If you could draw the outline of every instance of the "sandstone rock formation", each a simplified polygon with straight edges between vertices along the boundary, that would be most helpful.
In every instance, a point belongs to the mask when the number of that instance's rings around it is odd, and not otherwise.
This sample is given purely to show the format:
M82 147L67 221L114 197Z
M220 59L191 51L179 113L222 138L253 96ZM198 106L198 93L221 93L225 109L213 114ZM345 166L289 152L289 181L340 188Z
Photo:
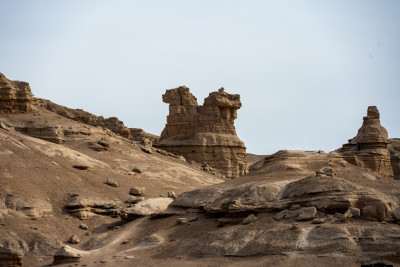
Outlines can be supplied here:
M35 219L39 218L47 214L51 214L53 210L52 209L52 205L49 203L41 199L23 199L11 194L8 194L5 198L5 206L10 210L14 210L19 212L30 218Z
M80 219L88 219L96 214L101 215L118 216L120 208L120 204L114 201L98 198L91 198L81 197L78 195L72 195L69 200L65 207L70 214L79 218Z
M20 81L13 81L9 80L0 72L0 113L11 113L28 112L32 110L32 101L33 95L30 88L28 83Z
M338 151L344 159L350 163L361 167L370 169L382 175L393 177L393 172L391 162L390 153L388 149L388 134L385 128L380 123L380 115L376 106L369 106L367 114L363 119L363 124L355 137L349 140L349 143L345 144Z
M38 138L51 142L58 144L62 143L64 140L64 131L61 127L57 126L52 126L40 125L34 122L28 122L27 124L22 127L15 127L15 131L16 130L22 133L33 137Z
M375 190L359 187L349 182L339 178L315 176L303 179L290 183L284 187L277 197L274 206L279 209L287 209L296 204L308 207L314 207L323 212L327 213L344 212L351 207L358 208L362 210L374 210L374 216L365 216L383 221L397 206L396 201L389 197Z
M147 146L151 146L159 140L159 136L154 135L146 132L142 129L138 128L129 128L131 134L134 141L138 141L139 142L143 145Z
M53 265L69 263L79 262L83 254L84 256L85 252L83 251L78 250L67 245L65 245L58 250L54 256L54 260Z
M126 220L130 220L135 219L139 217L145 216L149 216L152 214L161 212L167 209L168 205L174 200L170 198L164 198L160 197L158 198L152 198L145 200L141 201L133 206L122 209L120 215L122 219Z
M389 140L390 144L389 143L389 148L391 159L391 163L393 170L395 179L400 179L400 139L398 138L394 138Z
M22 266L22 259L24 255L28 253L29 248L25 241L9 233L3 233L0 237L0 267L17 266Z
M54 103L48 100L42 99L36 99L36 105L58 114L58 115L80 122L93 126L98 126L109 129L113 132L119 135L128 139L132 140L132 137L130 131L124 124L124 123L115 117L105 118L101 116L97 116L83 110L79 109L71 109Z
M228 178L234 178L247 173L246 149L243 142L237 137L234 125L234 121L237 117L237 111L241 106L240 96L226 93L223 88L216 92L212 92L204 101L203 106L199 106L196 98L189 92L189 88L182 86L178 88L167 90L163 97L163 101L170 104L169 109L169 113L166 126L162 133L159 142L155 146L175 154L181 155L188 159L202 163L204 162L217 169Z

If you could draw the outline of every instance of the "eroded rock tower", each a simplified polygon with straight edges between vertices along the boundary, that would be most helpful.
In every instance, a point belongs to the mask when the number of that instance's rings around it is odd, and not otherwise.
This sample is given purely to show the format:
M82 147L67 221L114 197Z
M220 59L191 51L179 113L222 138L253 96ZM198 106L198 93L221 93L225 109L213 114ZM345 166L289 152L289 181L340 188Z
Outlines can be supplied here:
M381 125L379 112L376 106L368 106L367 116L363 117L363 123L357 134L354 138L350 139L348 143L343 145L343 147L338 151L344 159L350 163L361 167L370 169L380 174L393 177L393 170L391 164L391 157L388 148L389 143L387 130Z
M237 117L237 111L241 106L240 95L226 93L223 88L215 92L211 92L205 100L203 105L198 105L196 97L192 95L187 87L183 86L178 88L167 90L163 97L163 101L170 104L169 109L169 113L166 126L162 133L159 142L154 145L169 152L181 155L189 159L202 163L204 162L217 169L228 178L234 178L247 173L247 169L246 148L241 140L237 137L234 125L234 121Z

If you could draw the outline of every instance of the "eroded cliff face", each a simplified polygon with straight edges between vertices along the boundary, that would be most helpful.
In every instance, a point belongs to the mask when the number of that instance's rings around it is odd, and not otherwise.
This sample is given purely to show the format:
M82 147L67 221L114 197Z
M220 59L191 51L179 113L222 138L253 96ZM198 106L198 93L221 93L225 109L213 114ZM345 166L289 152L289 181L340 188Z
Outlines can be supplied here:
M390 143L388 147L390 152L391 158L391 163L393 170L395 179L400 179L400 138L393 138L389 140Z
M343 158L350 163L356 165L369 169L383 175L393 177L393 171L391 163L391 156L388 147L389 142L387 130L380 124L380 115L376 105L368 107L367 115L363 119L363 124L354 138L349 140L349 143L343 145L339 152Z
M178 88L167 90L163 97L163 101L170 104L169 109L169 113L166 126L162 133L159 142L155 146L170 152L181 155L187 158L201 163L205 162L212 167L217 169L228 178L234 178L247 173L247 168L246 149L243 142L237 137L234 125L234 121L237 117L237 111L241 106L240 96L235 94L227 94L222 87L218 92L212 92L204 101L204 105L198 105L196 97L192 95L187 87L182 86Z
M0 113L13 113L28 112L32 110L32 101L33 95L30 88L29 84L25 82L19 81L12 81L8 79L0 72Z

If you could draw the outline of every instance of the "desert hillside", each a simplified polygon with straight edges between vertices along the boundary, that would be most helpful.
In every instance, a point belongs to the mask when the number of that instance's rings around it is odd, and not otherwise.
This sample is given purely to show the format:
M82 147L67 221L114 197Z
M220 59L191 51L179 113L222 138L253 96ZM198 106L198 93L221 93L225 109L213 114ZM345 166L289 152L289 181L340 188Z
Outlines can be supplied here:
M139 125L129 128L117 118L104 118L79 109L71 109L44 99L35 98L28 83L10 80L0 73L0 266L47 266L53 264L61 266L217 266L227 264L234 266L358 266L383 262L389 265L400 265L400 186L398 178L400 173L400 139L388 139L388 133L380 121L378 107L369 107L357 135L334 152L314 151L282 150L270 155L246 154L245 144L236 134L234 124L237 109L241 108L240 95L226 93L223 88L210 94L201 106L186 86L167 90L162 100L171 106L166 127L160 136L144 132Z

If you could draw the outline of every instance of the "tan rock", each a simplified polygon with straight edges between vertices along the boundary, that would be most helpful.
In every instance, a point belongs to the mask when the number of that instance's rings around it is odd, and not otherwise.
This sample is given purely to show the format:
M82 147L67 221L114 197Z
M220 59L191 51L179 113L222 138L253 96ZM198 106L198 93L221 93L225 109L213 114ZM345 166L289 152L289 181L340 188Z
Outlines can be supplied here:
M44 108L61 116L80 122L90 125L94 126L98 126L106 128L119 135L128 139L132 140L132 136L130 130L126 127L122 121L115 117L105 118L101 116L97 116L83 110L79 109L71 109L54 103L48 100L42 99L36 99L39 106Z
M71 244L76 244L80 243L81 240L77 237L79 236L73 235L69 238L68 242Z
M182 86L178 88L167 90L163 97L163 101L170 104L167 120L167 124L160 137L160 139L154 146L163 150L176 154L181 155L188 159L203 163L204 162L217 170L228 178L234 178L247 173L246 149L243 142L237 137L234 125L234 121L237 116L237 109L241 108L240 96L226 93L222 90L210 93L208 97L204 101L204 106L199 106L196 99L189 91L187 87Z
M160 137L146 132L142 129L138 128L129 128L131 134L134 141L138 141L141 144L145 146L151 146L158 141Z
M250 215L243 219L242 222L243 225L246 225L256 221L257 219L257 218L254 214L250 214Z
M315 217L317 213L317 211L315 207L305 207L300 209L299 210L299 214L296 219L296 220L300 221L313 220Z
M316 171L316 175L317 177L326 176L324 177L328 176L332 176L331 177L335 175L335 174L334 170L330 167L324 167Z
M22 258L27 254L29 250L29 246L27 245L25 241L12 234L3 232L0 236L0 266L22 266Z
M66 205L66 209L72 216L76 216L80 219L88 219L96 214L100 215L104 215L115 216L119 213L120 207L119 203L114 201L100 198L82 197L78 195L72 195Z
M352 207L363 209L367 206L366 211L368 212L368 216L382 221L393 209L397 208L396 201L390 197L376 190L369 188L360 187L345 180L333 177L310 177L289 183L280 193L274 205L276 208L283 209L288 208L294 204L299 204L303 206L312 206L323 212L333 213L334 212L342 212ZM350 210L348 214L352 214Z
M0 72L0 113L9 113L30 112L32 109L32 103L33 95L30 88L29 84L25 82L19 81L12 81L8 79Z
M145 191L145 187L134 187L130 189L130 194L136 196L140 196L144 195Z
M132 207L129 207L122 210L120 215L122 219L127 220L135 219L136 218L145 216L149 216L155 213L159 213L167 209L169 204L174 200L170 198L151 198L142 201L136 204Z
M67 245L66 245L62 247L55 253L54 257L54 261L53 264L59 264L75 262L79 262L81 258L83 253L79 250L73 248Z
M63 143L64 139L64 131L61 127L57 126L54 126L42 125L32 121L22 126L16 127L15 126L15 130L27 135L37 138L38 138L51 142L58 144Z
M356 218L360 216L361 212L359 208L351 207L350 206L349 210L351 213L352 217L355 217Z
M392 169L390 153L388 149L388 134L385 128L380 125L380 114L376 106L369 106L367 114L363 119L363 126L359 129L358 134L340 149L338 151L343 159L352 164L363 168L367 168L382 175L393 177L393 169Z
M400 179L400 138L392 138L394 139L389 139L390 144L389 144L388 148L390 152L391 161L392 169L393 167L394 177L396 179Z
M177 218L177 223L180 224L187 224L189 221L189 219L187 218Z
M41 199L29 199L21 198L17 196L10 194L6 196L5 201L5 205L8 209L12 209L22 213L23 214L28 217L35 219L39 218L47 214L51 214L53 210L52 209L52 205L49 203Z
M106 182L106 184L111 185L109 186L117 187L119 186L117 181L113 178L111 177L109 177Z
M380 205L379 204L375 205L371 205L365 206L362 208L362 216L365 217L374 219L378 219L380 221L384 221L386 214L386 210L384 205Z

